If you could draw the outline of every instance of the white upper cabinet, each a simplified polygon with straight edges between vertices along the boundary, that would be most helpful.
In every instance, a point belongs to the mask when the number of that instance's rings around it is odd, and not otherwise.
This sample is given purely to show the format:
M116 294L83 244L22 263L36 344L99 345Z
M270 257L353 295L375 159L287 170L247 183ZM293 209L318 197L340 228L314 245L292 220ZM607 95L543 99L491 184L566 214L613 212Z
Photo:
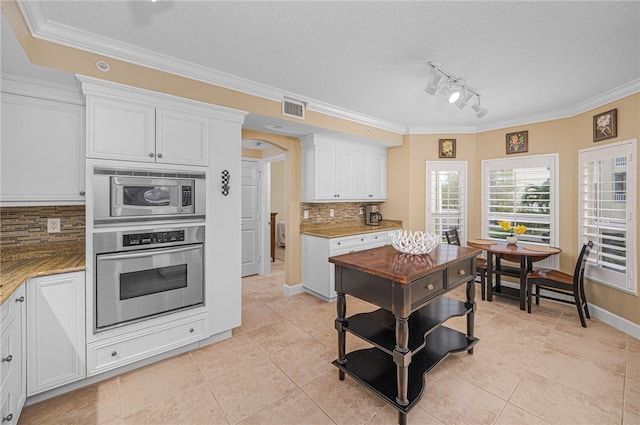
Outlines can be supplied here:
M82 82L83 91L87 97L87 156L95 158L188 165L208 165L209 121L214 115L205 104L189 100L119 85L101 82L96 84L96 80L79 77Z
M32 204L84 203L84 105L71 103L65 99L61 101L34 97L4 92L11 87L4 86L1 98L1 151L0 160L1 180L0 200L4 202L16 202Z
M386 199L387 170L386 165L386 147L369 146L332 140L321 136L313 135L302 139L302 154L303 202L366 201L382 201Z

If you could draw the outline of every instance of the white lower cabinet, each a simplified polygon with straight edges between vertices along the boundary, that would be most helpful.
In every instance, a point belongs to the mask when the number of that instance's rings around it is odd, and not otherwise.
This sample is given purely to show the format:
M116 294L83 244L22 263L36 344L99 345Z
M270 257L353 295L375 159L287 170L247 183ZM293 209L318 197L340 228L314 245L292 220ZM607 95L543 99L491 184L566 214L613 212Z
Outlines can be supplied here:
M72 272L30 279L27 283L27 344L28 348L27 359L27 392L29 396L85 378L85 272Z
M123 335L88 344L87 349L87 367L89 376L94 375L126 365L170 350L206 338L205 325L208 314L204 313L199 315L185 318L135 332L128 333Z
M0 419L3 425L13 425L17 423L26 398L26 378L25 359L26 353L25 346L26 334L25 325L26 321L25 306L25 287L23 283L0 307Z
M327 301L331 301L337 297L335 289L334 265L328 262L328 257L390 245L388 231L381 231L337 238L327 238L310 235L302 235L302 279L305 290Z

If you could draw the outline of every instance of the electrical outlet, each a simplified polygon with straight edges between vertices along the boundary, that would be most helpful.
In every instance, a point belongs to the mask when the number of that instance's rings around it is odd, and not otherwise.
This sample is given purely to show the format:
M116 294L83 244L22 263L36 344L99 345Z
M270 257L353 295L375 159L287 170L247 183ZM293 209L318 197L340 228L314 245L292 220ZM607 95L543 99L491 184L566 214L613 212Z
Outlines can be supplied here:
M335 212L334 209L330 209L329 211L329 215L330 217L334 217L335 216Z
M309 212L308 210L304 210L303 213L303 218L305 219L309 219Z
M50 233L60 233L61 224L60 222L60 218L48 218L47 221L47 232Z
M359 215L364 215L364 207L359 207Z

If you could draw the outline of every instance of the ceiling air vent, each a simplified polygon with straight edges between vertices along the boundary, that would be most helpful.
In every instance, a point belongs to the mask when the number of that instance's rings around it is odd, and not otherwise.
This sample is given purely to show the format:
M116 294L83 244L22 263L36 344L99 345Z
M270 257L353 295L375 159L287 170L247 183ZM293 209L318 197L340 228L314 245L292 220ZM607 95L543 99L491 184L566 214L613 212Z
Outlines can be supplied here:
M298 101L290 99L285 98L282 102L282 115L301 119L305 120L305 103Z

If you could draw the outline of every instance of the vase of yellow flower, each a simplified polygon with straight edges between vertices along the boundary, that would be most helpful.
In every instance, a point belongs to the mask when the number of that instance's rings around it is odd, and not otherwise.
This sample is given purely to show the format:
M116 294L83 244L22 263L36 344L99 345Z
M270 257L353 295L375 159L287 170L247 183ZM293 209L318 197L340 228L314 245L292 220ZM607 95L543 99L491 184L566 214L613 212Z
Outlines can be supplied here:
M517 235L522 235L527 231L527 227L523 225L515 225L515 223L511 223L506 221L498 221L498 223L503 230L509 232L509 233L505 240L506 240L507 244L517 244L518 240Z

